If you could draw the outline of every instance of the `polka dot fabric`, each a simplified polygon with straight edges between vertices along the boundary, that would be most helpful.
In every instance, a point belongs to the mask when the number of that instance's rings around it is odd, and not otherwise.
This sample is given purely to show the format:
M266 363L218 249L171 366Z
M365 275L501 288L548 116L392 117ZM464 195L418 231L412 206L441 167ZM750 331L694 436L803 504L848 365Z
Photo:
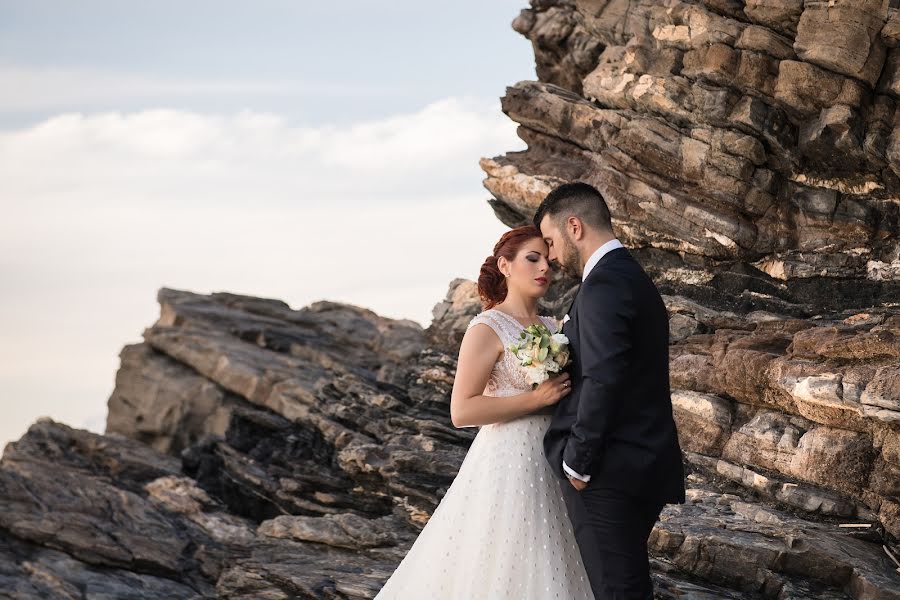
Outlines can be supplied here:
M542 453L542 439L552 417L545 415L536 415L482 427L474 440L457 476L429 521L406 556L375 599L384 600L418 600L424 598L435 600L505 599L526 600L589 600L593 598L558 484ZM485 393L490 396L513 395L531 389L511 355L507 350L495 366ZM506 347L524 327L501 311L488 310L475 317L470 325L485 323L492 327ZM541 317L552 331L556 329L553 319Z

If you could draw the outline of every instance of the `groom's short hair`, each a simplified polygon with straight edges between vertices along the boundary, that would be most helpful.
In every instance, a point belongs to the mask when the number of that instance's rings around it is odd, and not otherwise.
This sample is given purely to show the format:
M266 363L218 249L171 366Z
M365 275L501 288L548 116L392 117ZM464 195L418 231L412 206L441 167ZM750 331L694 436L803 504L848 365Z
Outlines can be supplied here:
M540 204L533 218L534 225L539 228L544 217L548 216L561 225L561 221L571 216L576 216L587 226L598 230L612 232L612 227L610 211L601 193L595 187L583 182L574 182L560 185L551 191Z

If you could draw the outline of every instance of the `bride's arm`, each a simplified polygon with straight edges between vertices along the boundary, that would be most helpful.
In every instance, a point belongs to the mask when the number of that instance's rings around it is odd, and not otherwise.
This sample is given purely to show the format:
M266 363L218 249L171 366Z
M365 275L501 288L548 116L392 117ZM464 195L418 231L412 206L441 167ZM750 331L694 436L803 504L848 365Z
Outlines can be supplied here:
M456 427L478 426L507 421L530 413L557 402L570 390L562 384L570 378L566 373L545 382L533 390L513 396L503 397L484 396L483 393L494 365L504 350L501 341L488 325L478 324L468 328L461 344L456 375L452 392L450 410L452 423Z

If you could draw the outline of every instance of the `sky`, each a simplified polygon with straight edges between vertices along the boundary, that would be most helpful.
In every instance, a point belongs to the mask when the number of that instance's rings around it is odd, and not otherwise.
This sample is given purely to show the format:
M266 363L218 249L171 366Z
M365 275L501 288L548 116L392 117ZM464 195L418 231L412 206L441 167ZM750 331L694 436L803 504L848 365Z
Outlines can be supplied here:
M479 266L505 227L492 216L477 159L524 148L498 104L506 85L535 77L531 45L509 27L526 0L460 0L450 3L344 1L340 3L260 0L253 2L80 0L0 0L0 283L0 446L19 437L40 415L102 433L122 346L141 341L141 332L158 318L157 289L167 287L203 293L222 291L280 299L297 308L325 299L365 306L387 317L410 318L425 326L454 277L476 278Z

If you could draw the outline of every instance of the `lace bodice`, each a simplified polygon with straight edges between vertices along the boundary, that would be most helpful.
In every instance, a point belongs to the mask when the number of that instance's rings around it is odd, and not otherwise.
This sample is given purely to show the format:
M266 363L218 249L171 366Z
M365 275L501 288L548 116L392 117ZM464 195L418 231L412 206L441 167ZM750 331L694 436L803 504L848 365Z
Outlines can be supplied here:
M531 389L531 385L526 377L525 370L519 366L517 360L508 349L509 345L519 339L519 335L525 327L514 318L496 309L489 309L477 315L471 320L467 328L483 323L491 327L500 339L504 347L503 354L494 365L484 392L485 395L498 397L515 395ZM547 316L539 316L540 320L549 328L552 333L557 333L557 324L554 318Z

